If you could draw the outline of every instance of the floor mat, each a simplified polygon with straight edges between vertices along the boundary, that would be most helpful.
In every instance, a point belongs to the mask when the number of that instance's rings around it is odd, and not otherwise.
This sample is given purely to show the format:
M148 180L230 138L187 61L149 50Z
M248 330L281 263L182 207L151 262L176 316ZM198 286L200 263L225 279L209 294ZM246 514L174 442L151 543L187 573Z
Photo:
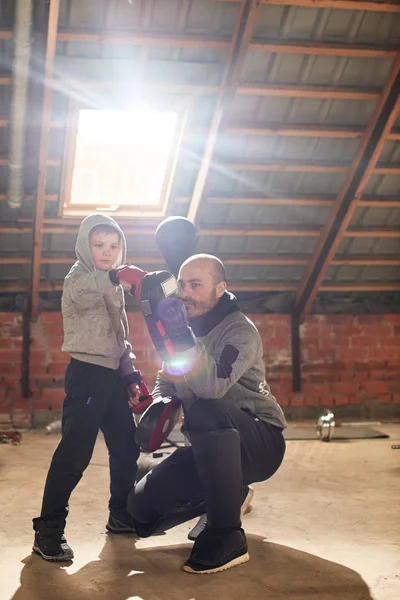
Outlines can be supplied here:
M335 428L333 439L339 440L354 439L388 438L389 435L368 426L358 426L356 427L343 425ZM288 426L283 433L286 440L313 440L317 439L316 426Z
M355 426L343 425L335 427L333 439L338 440L365 439L370 439L389 438L389 435L368 426ZM286 440L318 440L316 427L312 425L306 426L293 426L289 425L284 431L284 436ZM172 442L172 446L184 446L184 437L179 428L175 428L171 433L166 444L162 446L162 450L168 448L168 442Z

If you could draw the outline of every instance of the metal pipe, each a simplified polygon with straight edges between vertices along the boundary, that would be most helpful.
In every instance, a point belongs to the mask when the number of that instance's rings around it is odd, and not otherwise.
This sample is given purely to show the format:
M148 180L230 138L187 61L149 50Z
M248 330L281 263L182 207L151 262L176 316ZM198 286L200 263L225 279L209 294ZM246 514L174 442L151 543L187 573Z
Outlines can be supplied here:
M26 131L26 111L31 45L32 10L33 0L17 0L15 5L14 44L14 53L12 73L13 83L10 116L10 144L8 166L8 189L7 198L10 208L20 208L24 193L24 179L23 175Z

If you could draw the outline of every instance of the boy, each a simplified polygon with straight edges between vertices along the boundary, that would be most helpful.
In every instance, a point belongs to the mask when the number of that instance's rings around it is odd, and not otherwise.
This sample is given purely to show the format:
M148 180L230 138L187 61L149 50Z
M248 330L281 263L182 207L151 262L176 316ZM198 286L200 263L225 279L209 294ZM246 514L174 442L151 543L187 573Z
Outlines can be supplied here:
M129 406L139 403L138 376L132 365L131 346L127 340L128 327L122 286L128 289L131 285L119 284L115 269L126 262L126 241L123 232L113 219L103 214L93 214L82 220L75 248L77 260L65 278L62 299L64 330L63 350L72 356L65 377L66 397L63 404L62 437L53 457L46 481L40 517L32 519L35 532L33 551L49 561L67 561L73 558L73 553L64 536L69 497L90 461L99 429L103 432L109 453L110 482L109 518L106 529L117 534L134 532L132 520L125 509L127 496L135 481L139 449L135 441L135 424Z

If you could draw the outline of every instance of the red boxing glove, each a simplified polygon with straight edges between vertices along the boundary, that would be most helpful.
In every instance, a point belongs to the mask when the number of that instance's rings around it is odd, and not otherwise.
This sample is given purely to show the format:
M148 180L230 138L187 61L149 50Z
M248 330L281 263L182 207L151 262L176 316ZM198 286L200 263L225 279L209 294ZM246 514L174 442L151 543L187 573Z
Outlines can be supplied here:
M126 265L110 271L110 278L112 282L118 284L121 280L131 285L130 294L136 298L136 299L140 299L140 294L142 282L144 278L147 274L147 272L135 266L131 265Z

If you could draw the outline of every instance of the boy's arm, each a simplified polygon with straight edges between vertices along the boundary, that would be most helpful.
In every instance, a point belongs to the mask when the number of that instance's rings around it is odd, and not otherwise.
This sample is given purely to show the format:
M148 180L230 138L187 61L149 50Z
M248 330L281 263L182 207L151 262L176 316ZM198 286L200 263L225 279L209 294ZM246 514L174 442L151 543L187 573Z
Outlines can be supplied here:
M129 328L126 312L124 308L121 314L121 319L125 334L124 336L125 350L120 360L120 366L119 364L121 375L124 377L134 372L135 370L132 361L136 357L132 351L132 347L129 341L128 342Z
M110 279L108 271L102 271L98 271L77 273L73 271L65 277L63 294L72 302L80 308L89 308L101 299L105 294L116 286Z

